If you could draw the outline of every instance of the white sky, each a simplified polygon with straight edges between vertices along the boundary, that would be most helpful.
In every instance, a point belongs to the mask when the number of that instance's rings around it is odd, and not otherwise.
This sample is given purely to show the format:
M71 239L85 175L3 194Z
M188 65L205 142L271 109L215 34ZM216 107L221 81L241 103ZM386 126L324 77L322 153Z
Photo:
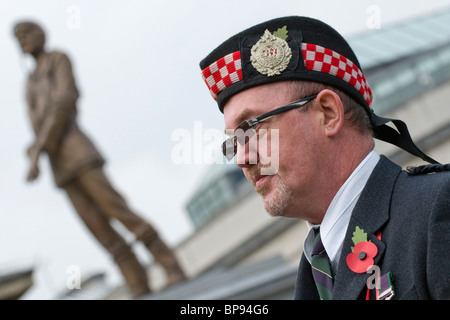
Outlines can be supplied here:
M83 275L104 270L112 284L121 281L121 276L106 252L81 223L62 190L56 189L46 157L42 157L40 179L30 185L24 182L28 166L25 150L33 140L23 94L26 75L33 67L33 61L22 55L12 33L12 27L17 20L32 19L40 23L47 32L47 50L58 49L67 53L71 58L81 96L79 103L79 123L108 160L105 170L112 181L136 211L154 224L170 245L176 245L193 230L184 207L207 167L206 163L178 165L171 159L171 151L176 143L170 139L176 129L186 129L194 135L194 123L201 121L203 132L209 129L224 130L223 120L200 76L199 61L229 36L262 21L285 15L303 15L321 19L334 27L345 36L362 32L370 32L366 24L371 15L366 10L372 5L379 7L381 28L389 24L449 6L450 1L370 1L362 0L340 1L201 0L197 1L165 0L115 0L0 0L0 142L0 274L23 266L36 265L35 285L23 299L50 299L65 288L68 266L80 266ZM73 25L73 6L80 11L80 29ZM138 247L137 252L143 262L149 261L149 255Z

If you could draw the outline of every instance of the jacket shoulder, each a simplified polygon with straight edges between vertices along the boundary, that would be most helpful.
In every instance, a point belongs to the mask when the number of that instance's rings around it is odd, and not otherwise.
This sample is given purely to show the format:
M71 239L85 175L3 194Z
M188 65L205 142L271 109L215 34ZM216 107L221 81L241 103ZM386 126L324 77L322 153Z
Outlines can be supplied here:
M413 167L409 167L400 174L396 184L400 189L404 191L408 190L413 197L417 197L417 200L424 198L429 200L436 198L432 195L438 195L450 188L450 164L433 164L431 165L425 165Z
M448 171L450 172L450 164L432 164L428 165L426 165L407 167L407 170L408 175L412 176L429 174Z

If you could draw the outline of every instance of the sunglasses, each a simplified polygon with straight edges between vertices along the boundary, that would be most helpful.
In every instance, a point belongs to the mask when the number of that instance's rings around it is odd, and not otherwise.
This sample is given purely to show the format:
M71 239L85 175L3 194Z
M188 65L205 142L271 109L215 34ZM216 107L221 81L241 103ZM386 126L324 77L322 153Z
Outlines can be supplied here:
M296 101L266 113L256 118L251 119L243 121L233 132L233 136L223 142L222 147L222 151L227 160L231 160L235 156L237 152L238 143L243 146L256 134L256 128L258 124L274 116L293 109L303 106L310 101L316 98L317 94L309 96Z

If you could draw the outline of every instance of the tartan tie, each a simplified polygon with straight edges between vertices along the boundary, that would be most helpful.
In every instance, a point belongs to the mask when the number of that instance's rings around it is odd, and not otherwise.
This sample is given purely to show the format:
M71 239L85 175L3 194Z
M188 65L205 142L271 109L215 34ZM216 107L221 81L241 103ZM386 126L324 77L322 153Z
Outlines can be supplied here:
M320 296L321 300L332 300L333 296L333 287L334 283L332 270L329 258L322 243L319 230L317 229L313 247L311 262L313 277Z

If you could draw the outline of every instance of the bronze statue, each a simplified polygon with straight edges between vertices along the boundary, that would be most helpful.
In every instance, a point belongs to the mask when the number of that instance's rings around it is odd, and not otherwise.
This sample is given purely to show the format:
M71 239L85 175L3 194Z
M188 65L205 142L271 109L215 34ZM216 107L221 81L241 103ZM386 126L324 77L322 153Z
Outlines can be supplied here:
M26 88L26 97L29 117L36 136L35 142L27 149L30 164L27 181L35 180L39 174L38 160L41 153L47 153L50 161L56 185L64 189L78 214L90 231L112 256L120 269L133 297L137 297L150 292L149 283L146 272L126 242L109 223L112 218L119 220L125 227L135 234L137 240L142 241L159 264L166 270L168 286L184 280L185 276L173 252L160 237L154 227L130 209L122 196L117 192L108 179L103 170L104 159L92 142L80 129L76 121L78 92L72 70L71 63L67 55L58 51L46 52L45 47L45 31L37 24L29 21L18 23L13 30L24 53L32 55L36 63L35 68L28 77Z

